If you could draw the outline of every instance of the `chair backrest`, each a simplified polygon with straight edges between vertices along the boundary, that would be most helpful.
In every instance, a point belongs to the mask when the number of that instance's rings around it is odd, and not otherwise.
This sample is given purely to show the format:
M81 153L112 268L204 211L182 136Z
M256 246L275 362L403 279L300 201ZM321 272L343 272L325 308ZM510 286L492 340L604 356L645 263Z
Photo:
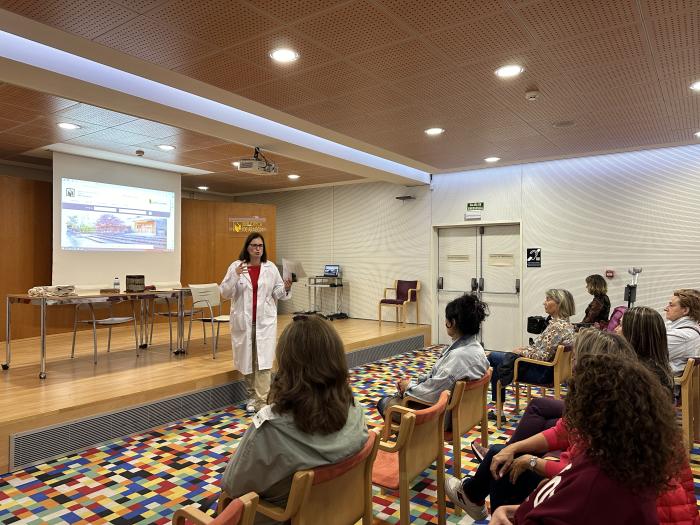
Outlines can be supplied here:
M482 417L484 413L487 401L487 392L492 374L492 370L490 367L487 371L480 379L467 381L463 380L457 382L455 386L450 404L454 404L451 414L452 420L452 432L461 435L469 430L482 421Z
M571 377L572 373L573 345L559 345L557 348L557 353L555 356L555 372L560 382L565 381Z
M214 519L203 513L197 508L192 506L179 509L175 512L172 518L172 523L175 525L203 524L210 525L253 525L259 499L256 493L252 492L231 500L221 512Z
M193 308L201 308L206 307L207 303L212 308L221 304L219 284L214 283L210 283L208 284L190 284L189 287L191 291L193 304Z
M292 521L293 525L309 525L323 523L354 524L368 512L371 514L372 502L372 489L371 480L372 468L380 440L376 431L370 431L366 443L358 453L338 463L319 467L312 470L313 476L307 496Z
M413 289L417 290L418 286L418 281L412 281L396 280L396 299L403 301L409 301L413 302L417 300L416 293L412 293L410 298L409 295L409 290Z
M415 416L415 420L411 434L399 453L400 470L407 473L408 479L413 479L435 461L439 454L444 454L444 417L450 395L450 391L443 391L437 403L427 408L420 410L414 410L412 414L402 414L402 420L409 415ZM399 428L399 438L401 432L401 428Z

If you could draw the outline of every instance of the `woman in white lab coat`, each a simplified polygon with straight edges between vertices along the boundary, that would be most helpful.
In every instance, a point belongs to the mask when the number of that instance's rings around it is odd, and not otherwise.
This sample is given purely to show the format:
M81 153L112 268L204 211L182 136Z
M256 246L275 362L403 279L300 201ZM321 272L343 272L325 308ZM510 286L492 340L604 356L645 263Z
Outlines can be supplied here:
M258 233L252 233L247 237L238 259L230 265L226 275L220 286L222 296L227 299L231 299L230 326L234 361L234 365L245 377L248 393L245 412L252 414L266 404L270 383L270 373L275 353L277 330L277 300L290 298L291 280L283 280L275 264L267 260L267 253L263 236Z

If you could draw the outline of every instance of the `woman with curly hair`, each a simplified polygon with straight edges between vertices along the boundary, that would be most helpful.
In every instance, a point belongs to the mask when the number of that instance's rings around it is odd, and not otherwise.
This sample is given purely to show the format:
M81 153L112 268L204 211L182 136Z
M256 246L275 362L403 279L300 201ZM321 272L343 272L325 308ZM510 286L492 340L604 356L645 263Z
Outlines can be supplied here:
M664 490L683 462L680 432L666 391L652 372L636 359L613 354L590 354L579 357L566 400L565 426L576 452L567 466L520 505L500 506L492 516L491 525L562 523L573 525L595 523L608 523L638 525L654 525L659 523L655 506L657 494Z
M277 371L268 396L268 404L257 413L229 462L222 478L222 487L229 496L236 497L255 490L265 501L282 507L286 505L293 475L299 470L335 463L358 452L366 442L368 435L363 409L355 403L348 381L348 369L342 341L332 325L319 317L299 315L284 330L276 346ZM275 523L258 516L256 524Z

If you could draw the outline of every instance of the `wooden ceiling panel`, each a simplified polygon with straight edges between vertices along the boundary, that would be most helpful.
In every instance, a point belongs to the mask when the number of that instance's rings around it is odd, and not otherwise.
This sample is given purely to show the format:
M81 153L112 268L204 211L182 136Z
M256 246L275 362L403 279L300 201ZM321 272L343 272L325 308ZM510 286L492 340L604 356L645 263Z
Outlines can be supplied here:
M344 104L336 100L321 100L321 101L294 106L287 109L286 112L307 121L323 125L338 119L351 118L355 116L357 112L352 106Z
M31 108L24 108L0 101L0 117L20 123L27 122L40 117L42 114L38 111Z
M605 65L597 67L574 70L566 74L571 82L580 92L585 93L604 91L631 85L646 83L655 78L656 74L651 61L645 57L635 60Z
M93 39L106 32L123 24L137 16L137 14L122 6L108 0L72 0L68 1L26 0L1 0L0 7L67 32L76 34L89 39Z
M197 61L205 55L216 52L217 48L211 44L198 40L147 16L140 16L98 37L94 41L130 55L167 68L173 68Z
M292 22L299 19L311 16L320 12L332 9L334 6L348 0L305 0L301 1L297 0L247 0L247 2L262 11L276 18L285 22Z
M658 70L661 75L666 78L676 76L689 77L695 75L697 76L700 69L700 53L695 49L682 49L667 55L659 55L655 57Z
M594 33L588 33L576 38L557 42L547 46L546 50L553 58L561 69L568 72L583 68L594 68L606 64L640 60L646 56L640 24L632 24Z
M441 55L434 51L420 39L412 39L374 50L364 54L353 57L352 61L377 77L390 82L442 68L447 65L447 61Z
M648 18L654 18L676 13L683 11L696 10L700 9L700 4L698 4L697 0L640 0L642 15Z
M227 47L255 36L262 30L266 32L273 31L280 25L263 12L253 9L243 2L227 0L199 0L195 2L188 0L171 0L166 4L150 12L148 16L176 29L183 34L187 34L220 47Z
M22 125L21 123L15 120L11 120L3 118L0 117L0 132L6 131L17 127Z
M306 36L320 43L333 51L342 55L349 55L369 50L411 36L408 32L402 28L383 12L366 0L357 0L340 6L321 15L303 21L293 26Z
M500 3L492 0L441 0L439 4L418 0L380 0L380 3L397 17L409 24L422 33L432 32L439 27L446 27L457 24L464 20L484 18L499 12L503 9Z
M235 91L276 79L277 77L269 71L235 57L228 52L222 52L215 55L207 57L199 61L177 69L181 73L206 83L231 91Z
M700 48L700 6L697 10L684 12L655 19L650 23L650 38L652 46L657 54L666 55L677 52L682 49L687 49L694 50L696 54Z
M592 32L621 25L635 23L635 1L631 0L599 1L601 0L541 0L541 1L529 3L519 7L518 12L532 29L535 35L539 41L546 43L570 38L580 34Z
M283 28L272 33L268 33L235 46L227 50L231 55L255 65L267 69L276 75L282 76L290 75L311 67L316 67L326 62L337 60L337 56L319 45L313 43L296 31L289 28ZM278 48L292 48L300 55L295 62L284 64L274 62L270 56L271 52Z
M426 37L429 41L457 63L478 62L485 58L500 54L518 52L534 44L527 32L510 12L504 11L488 18L468 22L464 24L432 33ZM494 69L501 64L497 64Z
M369 88L351 92L331 100L351 109L355 113L370 114L374 112L379 108L394 107L399 107L416 102L414 98L405 94L401 91L393 88L387 84L380 84ZM345 113L345 111L341 111L338 113ZM341 118L345 118L344 114Z
M31 110L43 113L52 113L69 107L78 104L74 101L62 98L9 84L4 84L0 86L0 101L25 108L30 108Z
M163 4L169 0L113 0L115 4L119 4L127 8L132 11L142 14L146 13L151 10L158 6Z
M277 80L256 86L240 90L236 93L242 96L277 109L283 109L289 107L312 102L317 101L323 98L322 96L294 83Z
M328 97L339 95L352 91L371 87L377 84L377 80L371 76L354 66L342 61L337 61L315 68L305 70L297 74L292 75L288 78L309 91L314 91Z

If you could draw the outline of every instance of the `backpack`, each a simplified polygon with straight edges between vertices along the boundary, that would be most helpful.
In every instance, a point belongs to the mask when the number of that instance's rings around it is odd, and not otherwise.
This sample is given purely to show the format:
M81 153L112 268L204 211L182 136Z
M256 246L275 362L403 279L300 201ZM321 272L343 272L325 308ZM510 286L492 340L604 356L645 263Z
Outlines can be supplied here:
M620 325L621 320L624 314L627 310L627 306L616 306L611 315L606 328L604 328L607 332L614 333L616 327Z

